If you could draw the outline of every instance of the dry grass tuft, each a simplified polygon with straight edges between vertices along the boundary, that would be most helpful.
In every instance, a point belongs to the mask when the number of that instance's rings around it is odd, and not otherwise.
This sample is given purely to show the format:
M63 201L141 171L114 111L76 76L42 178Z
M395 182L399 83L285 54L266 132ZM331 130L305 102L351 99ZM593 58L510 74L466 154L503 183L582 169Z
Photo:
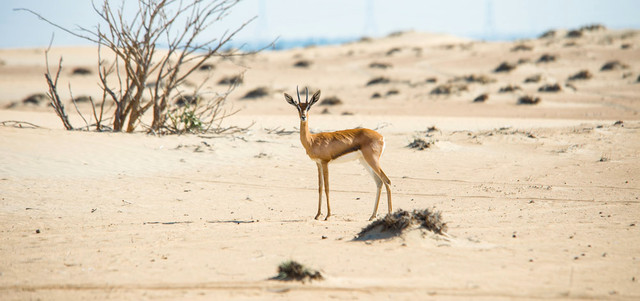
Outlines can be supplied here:
M356 236L356 240L365 240L373 238L396 236L401 234L406 229L413 225L416 225L427 230L441 235L448 230L447 224L442 221L441 213L437 211L433 212L428 209L418 210L411 212L400 209L395 212L387 215L372 222L360 231Z
M542 100L538 97L528 95L524 95L518 99L518 104L523 105L532 105L537 104Z
M553 83L555 84L546 84L540 87L539 87L538 91L541 92L558 92L562 91L562 90L561 86L557 83Z
M369 64L369 68L374 68L383 69L392 68L392 65L389 63L387 63L373 62Z
M72 70L72 75L90 75L92 73L89 69L81 67L77 67Z
M537 61L537 63L544 63L555 62L556 60L556 56L549 54L543 54Z
M456 94L464 91L468 91L468 86L465 84L458 84L446 83L448 84L443 84L435 87L435 88L430 91L430 94L435 95L447 95Z
M421 151L430 148L433 144L433 142L429 142L424 140L425 139L418 138L414 138L414 141L407 145L408 148L415 149Z
M325 98L318 104L321 105L330 106L342 104L343 103L338 97L334 96L330 96L330 97Z
M448 82L459 82L474 83L487 84L491 83L496 82L496 80L485 75L480 75L472 74L459 77L455 77Z
M386 84L390 82L390 79L385 77L377 77L372 79L365 85L368 86L378 84Z
M533 50L533 46L528 45L524 44L518 44L511 48L512 53L513 52L522 51L529 51Z
M241 75L232 75L234 76L229 76L223 77L219 82L218 80L218 85L229 85L242 84L243 82L243 76Z
M269 95L269 89L265 87L259 87L255 89L250 91L241 98L243 99L251 99L264 97Z
M615 61L610 61L606 63L601 67L600 71L608 71L625 69L629 68L629 66L617 60L613 60Z
M38 94L33 94L27 97L22 100L22 103L26 105L40 105L41 103L42 102L47 100L48 98L46 94L42 93L36 93Z
M587 70L582 70L577 73L573 75L571 75L568 79L569 81L580 80L585 80L590 79L594 76Z
M548 30L539 36L540 39L545 38L552 38L556 36L556 30Z
M540 74L536 74L528 77L524 80L524 83L537 83L541 81L542 77Z
M517 67L517 65L507 62L502 62L499 66L494 69L494 72L498 73L501 72L509 72L513 70Z
M474 102L486 102L484 101L488 100L489 96L487 93L483 93L485 94L482 94L476 97L473 101Z
M293 65L294 67L303 68L307 68L311 66L312 62L308 60L299 60Z
M506 86L500 88L498 92L501 93L514 92L518 90L522 90L521 87L520 87L516 85L512 85L510 84Z
M278 275L271 279L285 281L292 281L294 280L303 282L307 280L322 280L324 279L320 272L306 267L295 261L292 260L281 263L278 267Z

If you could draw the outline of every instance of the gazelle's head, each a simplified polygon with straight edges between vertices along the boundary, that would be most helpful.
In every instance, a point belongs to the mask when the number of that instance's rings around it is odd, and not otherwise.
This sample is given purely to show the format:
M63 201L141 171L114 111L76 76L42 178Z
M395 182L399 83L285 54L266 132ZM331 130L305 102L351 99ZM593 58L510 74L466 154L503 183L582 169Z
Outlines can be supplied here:
M307 121L308 112L312 105L314 105L319 99L321 91L319 90L313 94L311 99L309 102L309 92L307 87L306 90L306 98L305 103L301 102L298 87L296 87L298 101L296 103L291 96L284 92L284 96L287 102L297 108L301 121Z

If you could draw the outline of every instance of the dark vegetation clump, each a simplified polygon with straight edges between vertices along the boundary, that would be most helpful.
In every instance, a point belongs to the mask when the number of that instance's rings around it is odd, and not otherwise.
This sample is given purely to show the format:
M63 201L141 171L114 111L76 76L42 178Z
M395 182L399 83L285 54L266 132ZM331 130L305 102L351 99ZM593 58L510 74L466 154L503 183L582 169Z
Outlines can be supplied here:
M625 64L620 62L621 61L613 60L615 61L610 61L606 63L601 67L600 71L610 71L614 70L627 69L629 66Z
M627 43L623 44L621 44L620 48L623 49L629 49L633 46L631 44Z
M537 83L541 81L542 77L540 74L535 74L537 75L528 76L530 77L525 78L524 83Z
M591 24L580 27L579 31L595 31L606 30L606 28L604 25L596 23L592 24Z
M377 77L372 79L365 85L368 86L378 84L386 84L390 82L390 79L385 77Z
M433 77L429 77L431 78L428 78L424 81L427 83L435 83L437 82L437 78Z
M43 93L36 93L38 94L33 94L23 99L22 102L23 104L40 105L41 102L46 100L47 99L47 95Z
M419 138L415 138L414 141L407 145L407 147L413 149L421 151L430 148L433 144L433 142L428 142L423 139Z
M388 91L387 90L386 96L396 95L400 93L400 91L396 89L392 89Z
M234 76L229 76L223 77L219 82L218 80L218 85L230 85L241 84L243 83L243 79L242 75L232 75Z
M511 63L506 62L502 62L499 66L494 69L494 72L498 73L499 72L509 72L516 68L516 65Z
M91 100L90 96L82 95L74 98L73 97L73 101L75 101L77 103L83 103L90 102Z
M539 36L539 38L552 38L556 36L556 30L548 30Z
M571 75L568 79L569 81L580 80L585 80L590 79L594 76L587 70L582 70L577 73L573 75Z
M203 64L197 69L200 71L210 71L216 68L215 67L213 64Z
M303 68L309 68L312 63L311 61L307 60L298 60L294 65L294 67Z
M506 86L500 88L498 92L501 93L513 92L518 90L522 90L520 89L522 88L516 85L512 85L510 84Z
M636 82L640 82L640 75L639 75L636 81Z
M530 51L534 48L532 46L524 44L519 44L511 48L512 53L513 52L522 51Z
M174 101L175 105L179 106L180 107L189 105L194 105L198 102L199 98L199 96L195 95L183 95L176 97Z
M381 94L377 92L376 92L370 97L373 99L377 98L381 98Z
M532 96L528 95L524 95L518 99L518 104L523 105L532 105L537 104L541 101L539 97Z
M474 102L486 102L484 101L488 100L489 96L487 93L483 93L485 94L482 94L476 97L473 101Z
M244 99L249 99L260 98L269 95L269 91L268 88L264 87L259 87L255 89L250 91L241 98Z
M468 91L468 86L465 84L458 84L446 83L448 84L443 84L435 87L435 88L430 91L430 94L435 95L448 95L456 93L459 93L463 91Z
M77 67L72 70L72 75L88 75L92 73L89 69L81 67Z
M281 263L278 267L278 275L271 279L285 281L292 281L294 280L303 282L307 280L323 280L323 276L321 275L319 271L310 269L299 263L295 261L292 260Z
M396 47L394 48L393 48L386 52L386 56L390 56L397 52L400 52L401 50L401 49Z
M369 68L373 68L384 69L391 68L392 66L392 65L388 63L373 62L369 64Z
M583 32L580 30L572 30L568 32L566 36L568 38L579 38L583 36Z
M469 83L475 83L486 84L495 82L496 80L485 75L480 75L470 74L472 75L467 75L460 77L455 77L449 82L457 82L461 81Z
M562 90L561 86L557 83L553 83L555 84L546 84L542 86L537 90L540 92L558 92Z
M338 105L343 103L338 97L334 96L330 96L330 97L325 98L318 104L320 105L324 105L329 106Z
M548 54L544 54L536 61L539 63L547 63L556 61L556 56Z
M447 231L447 224L442 221L441 213L436 211L434 212L428 209L420 210L416 210L410 212L400 209L393 213L387 215L374 221L361 230L356 236L356 240L365 240L370 239L376 234L380 234L381 237L396 236L401 234L406 229L413 225L416 225L427 230L441 235Z
M529 63L532 61L528 58L520 58L517 62L518 66L519 65L527 63Z

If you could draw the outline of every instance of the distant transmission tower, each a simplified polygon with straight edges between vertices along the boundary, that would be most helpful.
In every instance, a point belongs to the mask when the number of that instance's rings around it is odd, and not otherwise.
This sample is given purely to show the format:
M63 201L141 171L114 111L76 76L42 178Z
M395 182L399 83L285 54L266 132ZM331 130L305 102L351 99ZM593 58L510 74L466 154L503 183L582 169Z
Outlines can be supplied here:
M495 32L493 13L493 1L491 0L487 0L486 3L485 16L484 35L484 39L488 39L494 38Z
M363 32L364 36L373 36L377 35L378 31L375 19L374 2L374 0L365 0L365 21L364 28Z

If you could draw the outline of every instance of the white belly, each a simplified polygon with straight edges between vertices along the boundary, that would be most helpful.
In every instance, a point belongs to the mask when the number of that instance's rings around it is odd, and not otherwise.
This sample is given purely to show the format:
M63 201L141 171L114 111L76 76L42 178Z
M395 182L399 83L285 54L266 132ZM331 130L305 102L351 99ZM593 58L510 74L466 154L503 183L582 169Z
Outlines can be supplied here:
M363 158L363 155L361 151L359 150L357 151L351 152L346 154L331 161L328 163L343 163L352 161L357 160Z

